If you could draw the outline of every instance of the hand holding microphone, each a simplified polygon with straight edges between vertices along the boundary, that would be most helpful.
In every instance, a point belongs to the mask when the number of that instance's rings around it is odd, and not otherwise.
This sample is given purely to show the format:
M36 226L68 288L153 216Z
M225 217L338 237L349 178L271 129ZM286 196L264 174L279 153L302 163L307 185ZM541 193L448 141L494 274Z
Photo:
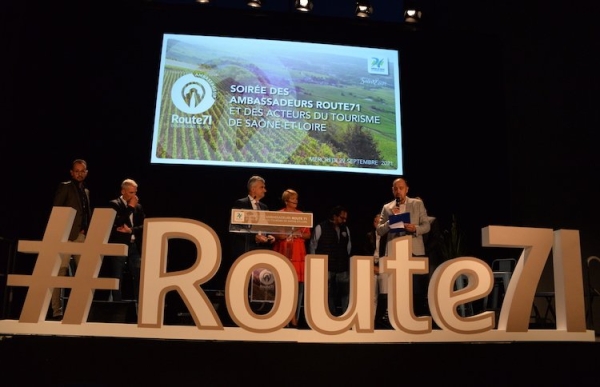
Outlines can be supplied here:
M393 214L397 215L398 214L400 213L400 198L396 197L396 200L394 208L392 210Z

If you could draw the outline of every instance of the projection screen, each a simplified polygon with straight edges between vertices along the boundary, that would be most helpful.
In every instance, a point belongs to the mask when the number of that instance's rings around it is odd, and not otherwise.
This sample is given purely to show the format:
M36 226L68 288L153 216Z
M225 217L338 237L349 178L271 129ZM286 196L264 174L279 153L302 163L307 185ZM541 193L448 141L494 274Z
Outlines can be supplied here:
M312 43L224 37L164 34L161 54L151 154L151 162L159 164L181 164L333 171L384 174L403 174L399 69L399 54L397 50Z

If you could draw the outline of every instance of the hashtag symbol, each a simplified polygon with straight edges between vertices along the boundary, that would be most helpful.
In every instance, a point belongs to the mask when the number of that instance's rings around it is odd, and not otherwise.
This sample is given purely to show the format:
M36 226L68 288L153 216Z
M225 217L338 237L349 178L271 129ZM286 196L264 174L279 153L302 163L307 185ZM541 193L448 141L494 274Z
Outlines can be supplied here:
M69 207L53 207L42 241L19 241L17 251L27 253L39 253L31 275L8 275L7 286L22 286L29 287L18 322L37 323L43 321L50 302L53 288L70 288L71 292L62 322L66 324L82 324L87 320L95 289L118 289L118 278L97 278L104 255L127 256L128 246L123 244L107 244L116 213L114 209L109 208L95 209L85 241L81 243L68 241L76 210ZM57 276L63 255L81 255L74 277Z

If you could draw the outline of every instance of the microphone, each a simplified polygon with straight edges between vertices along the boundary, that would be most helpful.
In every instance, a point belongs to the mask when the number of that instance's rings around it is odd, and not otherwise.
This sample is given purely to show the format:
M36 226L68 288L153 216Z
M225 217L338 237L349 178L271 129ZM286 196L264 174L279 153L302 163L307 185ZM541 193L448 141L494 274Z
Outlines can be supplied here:
M396 197L396 207L400 207L400 198Z

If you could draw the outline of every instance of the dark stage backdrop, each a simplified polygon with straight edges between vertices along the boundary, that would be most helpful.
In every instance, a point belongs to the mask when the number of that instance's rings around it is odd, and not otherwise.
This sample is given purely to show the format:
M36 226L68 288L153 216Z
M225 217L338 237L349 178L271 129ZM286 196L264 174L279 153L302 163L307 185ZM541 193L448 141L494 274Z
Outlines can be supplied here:
M2 83L6 102L1 105L4 135L0 157L4 179L4 199L0 205L0 236L11 240L42 238L57 183L68 179L71 160L79 157L88 160L92 207L103 207L120 193L120 181L131 177L139 183L139 197L149 217L176 217L196 219L212 227L222 240L224 265L209 286L221 288L233 258L229 254L227 226L233 200L246 195L246 182L251 175L260 174L266 179L268 192L264 201L274 210L281 207L280 195L287 187L300 192L300 209L314 213L315 223L325 218L329 208L340 203L349 209L349 226L357 248L383 204L392 199L391 185L394 177L351 173L307 172L287 170L165 165L149 165L162 33L204 34L358 45L400 49L404 162L411 196L422 196L430 215L437 216L445 229L454 213L466 237L467 253L489 261L498 251L481 248L481 228L490 225L511 225L511 211L505 188L509 181L508 154L502 90L502 45L494 36L450 30L408 31L397 24L288 15L180 7L164 7L145 3L118 8L100 5L95 9L61 9L62 5L45 5L35 11L14 5L5 59L9 66ZM168 264L172 270L185 268L193 262L195 252L183 243L173 245Z

